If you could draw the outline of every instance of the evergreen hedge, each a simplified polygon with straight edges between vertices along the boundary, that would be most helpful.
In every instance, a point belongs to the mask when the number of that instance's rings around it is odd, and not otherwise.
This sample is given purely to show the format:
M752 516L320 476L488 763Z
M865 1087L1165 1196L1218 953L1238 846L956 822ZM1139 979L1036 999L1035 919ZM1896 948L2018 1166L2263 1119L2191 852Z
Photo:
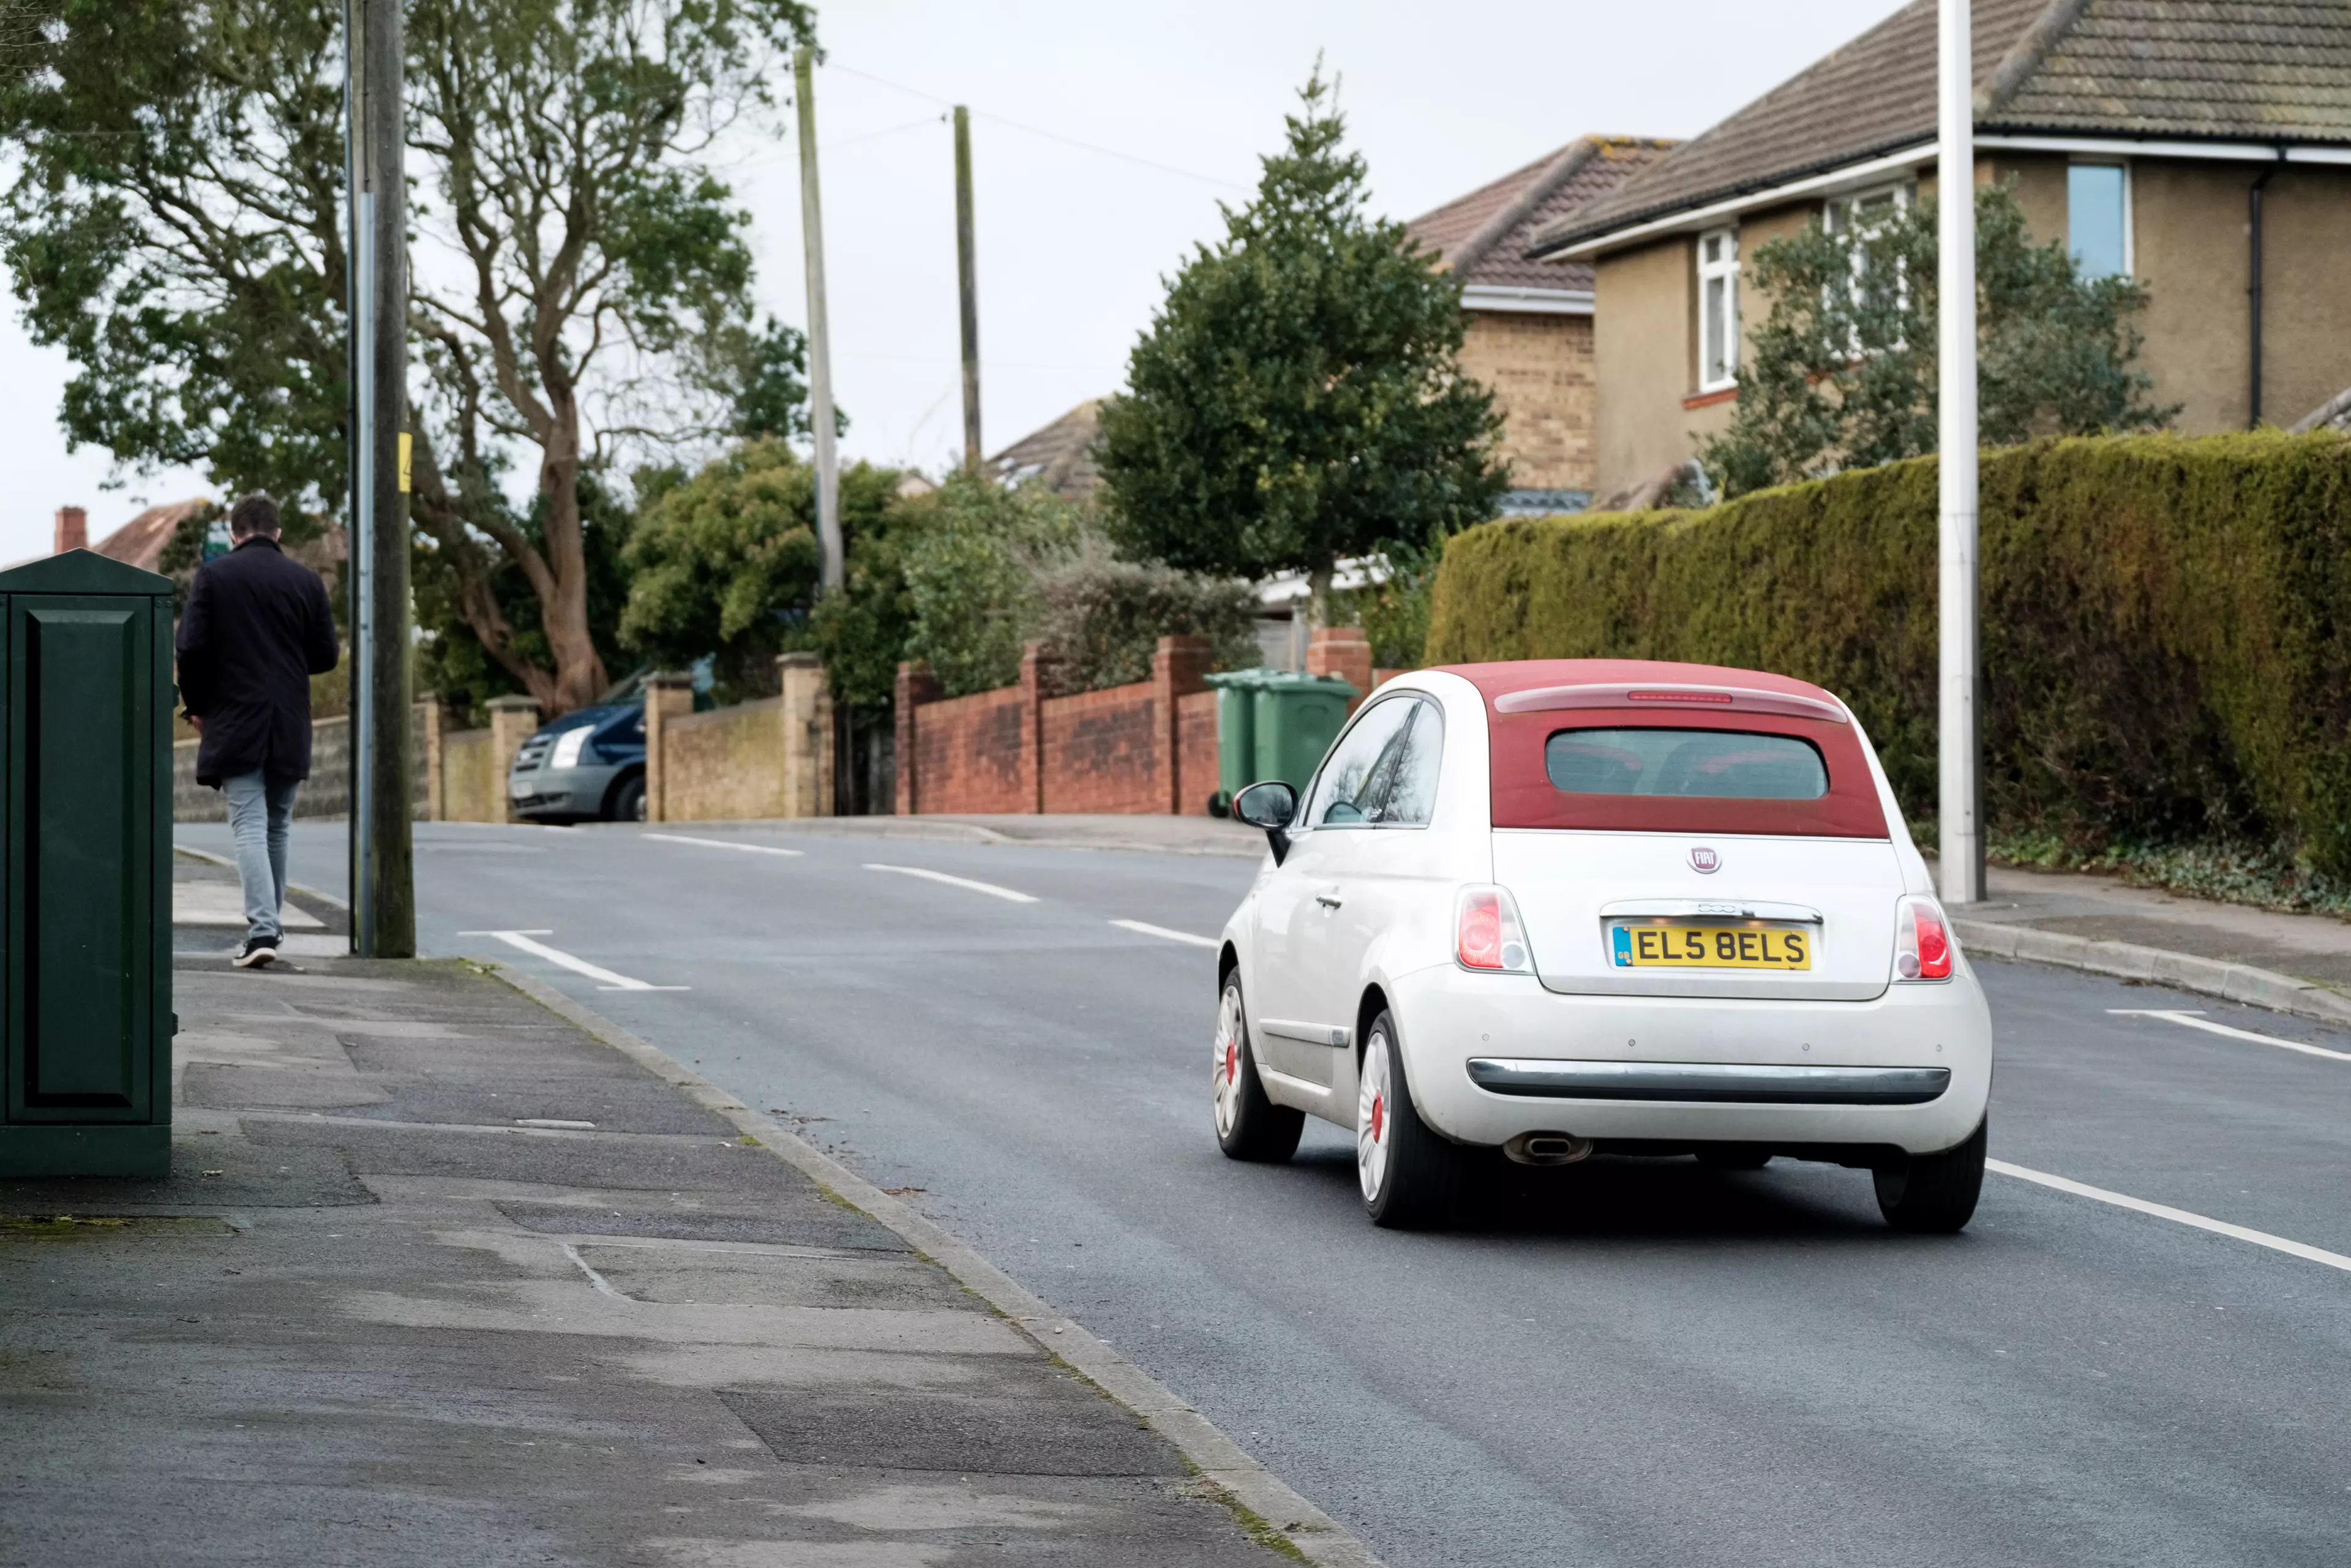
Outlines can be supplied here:
M1980 497L1983 757L1989 825L1995 836L2056 835L2074 851L2216 838L2274 842L2321 873L2351 875L2351 440L2259 433L2206 437L2138 436L2048 441L1982 455ZM1426 657L1433 664L1532 657L1617 656L1697 661L1781 672L1820 684L1847 700L1880 748L1897 796L1915 822L1932 819L1937 791L1937 465L1928 457L1750 495L1708 509L1499 520L1451 538L1437 579Z

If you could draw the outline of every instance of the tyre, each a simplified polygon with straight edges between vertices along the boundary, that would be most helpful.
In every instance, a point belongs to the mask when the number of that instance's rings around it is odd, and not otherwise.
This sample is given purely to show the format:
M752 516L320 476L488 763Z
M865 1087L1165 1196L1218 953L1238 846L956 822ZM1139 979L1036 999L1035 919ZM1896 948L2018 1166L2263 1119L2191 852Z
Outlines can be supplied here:
M1426 1126L1417 1114L1404 1071L1392 1016L1384 1009L1367 1030L1360 1082L1356 1135L1360 1187L1366 1212L1376 1225L1395 1229L1434 1227L1447 1218L1459 1194L1466 1158L1457 1147Z
M1698 1150L1696 1156L1701 1166L1709 1170L1726 1172L1741 1172L1761 1170L1768 1165L1772 1157L1769 1152L1738 1145L1725 1145Z
M1874 1178L1879 1207L1888 1225L1897 1231L1923 1234L1952 1234L1966 1227L1977 1206L1984 1170L1989 1120L1964 1142L1951 1149L1929 1155L1914 1155L1899 1165L1876 1170Z
M646 802L644 779L640 775L623 779L612 791L608 815L611 821L643 822L646 819Z
M1302 1132L1304 1112L1273 1103L1266 1094L1253 1059L1238 971L1227 975L1221 998L1215 1040L1214 1082L1216 1131L1221 1150L1230 1159L1277 1164L1290 1159L1295 1152Z

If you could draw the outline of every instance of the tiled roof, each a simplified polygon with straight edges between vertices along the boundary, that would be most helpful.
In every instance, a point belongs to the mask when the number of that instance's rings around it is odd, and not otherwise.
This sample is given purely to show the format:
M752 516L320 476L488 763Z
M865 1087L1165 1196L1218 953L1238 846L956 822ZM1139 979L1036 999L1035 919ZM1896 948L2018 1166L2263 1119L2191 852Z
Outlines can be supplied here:
M1587 136L1408 223L1407 231L1468 286L1591 290L1593 271L1587 263L1548 264L1531 260L1523 254L1530 235L1613 191L1676 145L1661 139Z
M1971 40L1979 131L2351 144L2351 4L2335 0L1976 0ZM1934 138L1937 89L1936 0L1918 0L1663 158L1616 191L1541 229L1531 245L1541 251L1919 144Z
M1100 400L1089 400L1050 423L1021 438L987 461L985 471L1005 485L1034 480L1065 500L1082 500L1092 496L1100 484L1100 473L1091 453L1099 431Z
M200 498L150 507L90 547L96 553L148 570L158 570L158 559L182 522L205 509L211 503Z

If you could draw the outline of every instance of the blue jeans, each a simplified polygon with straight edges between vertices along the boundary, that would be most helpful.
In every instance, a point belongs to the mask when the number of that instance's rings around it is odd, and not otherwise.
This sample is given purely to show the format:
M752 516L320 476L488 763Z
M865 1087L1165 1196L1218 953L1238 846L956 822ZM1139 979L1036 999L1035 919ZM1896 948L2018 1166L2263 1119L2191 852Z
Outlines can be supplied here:
M250 935L273 943L282 940L281 913L285 897L287 850L291 814L299 780L269 779L259 769L224 779L223 784Z

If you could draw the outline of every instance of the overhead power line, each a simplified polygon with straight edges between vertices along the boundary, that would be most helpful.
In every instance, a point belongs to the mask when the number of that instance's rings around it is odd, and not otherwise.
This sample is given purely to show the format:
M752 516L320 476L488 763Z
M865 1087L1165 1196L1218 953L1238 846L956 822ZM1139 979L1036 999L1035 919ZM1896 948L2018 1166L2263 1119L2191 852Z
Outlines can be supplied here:
M1188 170L974 109L974 116L1009 129L1170 174L1238 191L1247 191L1249 187L1223 178ZM952 101L834 61L826 61L826 67L893 90L952 110Z

